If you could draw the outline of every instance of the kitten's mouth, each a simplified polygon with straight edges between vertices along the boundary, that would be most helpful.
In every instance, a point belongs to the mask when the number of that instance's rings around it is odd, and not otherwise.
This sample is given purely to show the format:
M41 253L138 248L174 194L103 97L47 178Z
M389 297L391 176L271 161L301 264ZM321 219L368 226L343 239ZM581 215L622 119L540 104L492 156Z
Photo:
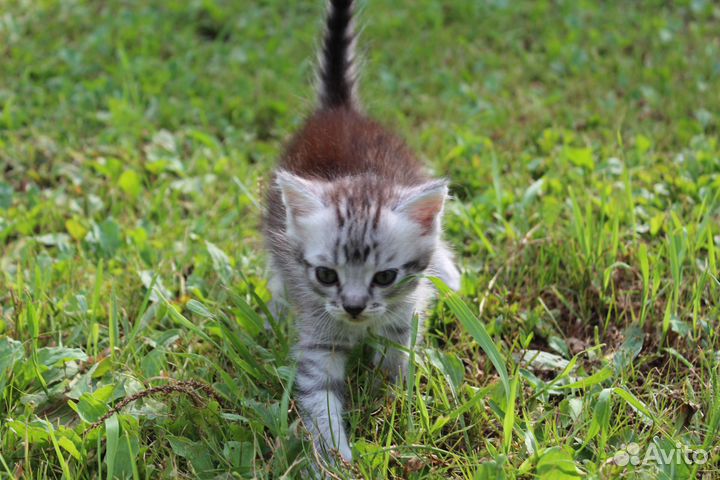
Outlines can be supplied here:
M370 324L377 320L379 315L382 316L384 309L379 308L379 304L374 304L360 313L353 315L343 309L339 308L337 304L331 303L326 306L326 311L334 318L338 321L355 326L362 326Z
M361 315L353 316L345 313L342 317L344 321L354 326L358 326L369 323L372 317L368 315Z

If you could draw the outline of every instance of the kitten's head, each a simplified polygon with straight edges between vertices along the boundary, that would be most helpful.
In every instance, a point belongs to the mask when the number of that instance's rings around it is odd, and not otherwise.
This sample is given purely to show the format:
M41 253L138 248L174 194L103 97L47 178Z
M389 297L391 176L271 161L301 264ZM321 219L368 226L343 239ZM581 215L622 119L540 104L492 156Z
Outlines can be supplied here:
M419 276L428 266L439 243L441 214L447 193L447 182L438 180L412 187L392 186L373 176L346 177L333 182L310 180L282 171L277 174L277 185L281 193L286 213L286 237L293 247L295 267L304 271L305 290L317 300L333 318L355 324L362 324L376 320L392 310L393 305L406 301L418 286Z

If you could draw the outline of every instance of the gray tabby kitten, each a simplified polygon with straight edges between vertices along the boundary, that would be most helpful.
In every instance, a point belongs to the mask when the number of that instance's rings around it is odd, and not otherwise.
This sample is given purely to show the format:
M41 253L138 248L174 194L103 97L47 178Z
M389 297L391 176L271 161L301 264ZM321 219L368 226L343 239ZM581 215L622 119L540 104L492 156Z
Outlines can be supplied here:
M407 348L414 314L422 315L434 292L423 274L438 276L456 290L461 278L441 237L441 216L448 189L446 181L432 179L402 140L360 112L354 70L353 0L330 0L319 72L319 106L288 145L276 171L269 194L264 229L271 260L271 288L275 298L286 298L296 313L299 338L295 348L297 363L296 398L315 443L327 456L334 449L347 461L353 458L342 418L345 368L349 352L371 332ZM392 378L402 378L407 369L407 354L395 348L385 354L377 353L375 360Z

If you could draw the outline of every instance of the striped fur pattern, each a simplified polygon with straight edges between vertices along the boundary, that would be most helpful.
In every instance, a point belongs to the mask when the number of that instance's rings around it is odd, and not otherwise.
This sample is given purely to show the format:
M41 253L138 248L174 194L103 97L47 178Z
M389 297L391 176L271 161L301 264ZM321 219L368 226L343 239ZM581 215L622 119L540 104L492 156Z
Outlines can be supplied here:
M356 86L357 75L355 65L355 56L356 36L353 23L353 0L334 0L329 3L325 36L319 60L318 78L320 103L322 107L329 108L345 105L358 106Z
M329 0L327 30L321 56L318 93L319 106L287 146L268 192L265 226L266 241L271 257L271 286L275 306L288 303L295 315L298 338L294 351L297 360L296 395L306 425L318 447L330 458L333 450L349 461L353 457L343 422L343 407L345 367L349 353L371 333L385 337L393 343L409 347L413 316L418 315L422 333L422 315L434 293L424 275L438 276L454 289L459 287L459 273L441 236L441 219L447 192L447 181L432 178L401 139L359 111L353 66L352 0ZM407 370L407 354L397 349L377 353L375 360L392 378L402 378Z

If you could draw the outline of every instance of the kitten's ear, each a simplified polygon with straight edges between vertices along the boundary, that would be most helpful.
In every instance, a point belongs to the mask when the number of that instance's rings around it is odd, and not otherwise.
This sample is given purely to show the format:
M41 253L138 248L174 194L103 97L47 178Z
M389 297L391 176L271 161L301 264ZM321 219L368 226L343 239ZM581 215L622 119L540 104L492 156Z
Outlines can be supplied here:
M325 207L322 201L323 187L322 183L306 179L288 172L282 170L277 172L275 182L281 193L283 203L285 207L287 224L288 230L296 231L299 226L297 220L311 215Z
M446 180L437 180L415 187L410 188L405 191L400 202L395 209L395 211L408 216L421 227L424 235L437 232L439 229L440 220L445 200L448 193L448 186Z

